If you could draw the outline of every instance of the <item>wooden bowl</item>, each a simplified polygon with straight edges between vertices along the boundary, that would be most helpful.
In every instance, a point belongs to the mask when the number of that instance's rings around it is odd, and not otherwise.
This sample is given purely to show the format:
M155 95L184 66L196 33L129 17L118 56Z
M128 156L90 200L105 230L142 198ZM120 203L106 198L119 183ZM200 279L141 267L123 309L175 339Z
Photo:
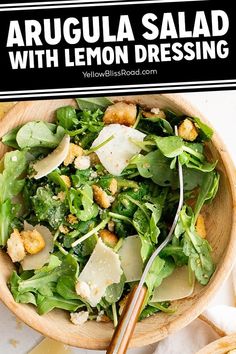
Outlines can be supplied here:
M213 203L206 209L206 224L208 235L208 239L213 249L213 255L217 268L209 284L205 287L197 285L193 294L188 298L174 302L172 306L178 309L171 315L163 313L159 313L137 324L131 343L131 347L139 347L159 341L169 334L182 328L188 324L202 312L210 299L221 285L230 272L236 255L236 222L235 211L236 199L235 188L236 184L234 168L231 160L224 146L217 135L215 134L212 142L208 144L208 154L210 158L219 160L218 169L221 174L220 188L217 196ZM108 346L113 330L112 323L98 323L94 321L90 321L81 326L76 326L70 323L68 314L60 310L55 310L45 316L39 316L33 306L15 303L7 285L13 266L9 258L5 253L1 251L0 256L0 298L12 312L27 324L44 335L63 342L69 345L91 349L104 349ZM43 120L52 121L55 109L63 105L74 104L74 100L67 99L25 102L17 103L9 112L0 123L0 137L17 125L33 120ZM159 95L113 97L114 100L124 100L134 102L150 108L154 107L169 108L177 112L182 112L188 115L202 117L200 113L186 102L178 95ZM7 151L6 146L0 145L0 157Z
M232 334L219 339L209 344L196 353L197 354L226 354L230 351L234 349L236 350L236 334Z

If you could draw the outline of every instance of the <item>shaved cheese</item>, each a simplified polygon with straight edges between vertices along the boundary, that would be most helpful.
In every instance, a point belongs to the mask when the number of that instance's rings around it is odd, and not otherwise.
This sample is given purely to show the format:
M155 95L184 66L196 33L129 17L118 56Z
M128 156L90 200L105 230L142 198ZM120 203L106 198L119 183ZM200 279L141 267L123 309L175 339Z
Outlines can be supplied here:
M137 130L133 128L118 124L110 124L102 129L98 136L93 143L92 146L94 148L113 136L113 138L103 146L97 149L96 152L102 164L110 174L117 176L121 174L124 168L128 166L130 159L141 151L141 148L135 144L130 140L134 139L140 142L142 142L145 136L146 135Z
M39 269L43 266L49 261L50 253L53 249L53 237L50 231L47 227L44 226L39 224L34 227L26 222L24 224L24 230L27 231L37 230L42 236L44 239L45 243L45 247L39 253L32 255L27 255L23 260L21 263L23 270L26 270Z
M54 340L47 338L43 339L32 351L28 352L28 354L42 354L42 353L46 354L50 354L54 353L59 354L72 354L71 348L67 346Z
M36 172L36 176L35 174L34 176L35 179L39 179L47 175L54 170L60 165L62 164L68 154L69 150L70 143L70 139L69 135L65 135L64 137L56 149L51 153L43 159L38 161L34 164L33 163L33 168Z
M109 285L120 282L120 279L122 274L121 263L118 255L112 249L105 245L101 239L99 238L97 243L92 254L91 255L89 260L82 271L79 276L78 281L76 288L78 295L83 296L88 301L90 305L94 307L100 302L101 298L105 295L106 289ZM84 289L87 288L85 293ZM82 289L84 291L79 291Z
M182 267L177 267L170 276L163 280L160 286L155 289L151 302L173 301L184 298L189 296L193 293L194 287L194 280L190 285L189 276L189 271L187 265Z
M125 239L121 248L119 251L119 253L121 261L121 266L124 272L125 277L127 282L137 281L141 279L142 274L143 262L141 256L141 242L138 236L130 236Z

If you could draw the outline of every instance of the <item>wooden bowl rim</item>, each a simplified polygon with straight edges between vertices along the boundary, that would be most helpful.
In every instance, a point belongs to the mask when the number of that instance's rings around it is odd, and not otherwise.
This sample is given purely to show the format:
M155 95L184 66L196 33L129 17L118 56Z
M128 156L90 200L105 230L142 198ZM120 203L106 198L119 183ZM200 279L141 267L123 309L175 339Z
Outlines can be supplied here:
M230 156L223 142L215 131L212 142L222 159L226 172L230 187L230 193L232 197L233 204L232 217L232 222L229 243L225 252L224 258L211 281L209 288L205 290L204 295L199 298L191 308L186 310L171 323L165 324L163 329L156 332L150 331L140 333L138 337L133 337L129 347L139 347L154 343L164 338L168 335L184 327L200 315L219 287L229 275L233 266L236 252L236 240L233 236L236 232L236 176L234 166ZM15 303L12 299L10 291L0 291L0 298L5 304L17 317L28 325L42 334L51 338L72 346L75 346L87 349L105 349L109 338L105 339L96 339L96 341L88 340L78 335L70 339L68 333L63 334L56 326L53 332L46 332L43 321L36 321L29 316L25 316L25 310L22 311L21 305ZM207 123L211 125L205 117L191 104L179 94L157 94L148 96L160 96L170 101L175 105L181 107L183 111L186 109L192 111ZM34 104L35 101L24 102L24 101L16 104L4 117L1 122L0 126L8 121L8 113L17 112L19 107L29 104ZM143 97L147 95L138 95Z
M225 336L221 338L210 343L206 346L197 352L196 354L225 354L229 351L235 349L236 349L236 334L232 334L232 335Z

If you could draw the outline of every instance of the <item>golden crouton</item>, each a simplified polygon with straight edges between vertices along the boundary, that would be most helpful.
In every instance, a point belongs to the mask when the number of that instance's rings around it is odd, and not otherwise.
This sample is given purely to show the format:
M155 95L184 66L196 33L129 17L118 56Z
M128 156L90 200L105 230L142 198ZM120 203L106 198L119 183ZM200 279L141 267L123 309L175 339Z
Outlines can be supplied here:
M196 222L196 230L199 235L200 236L202 237L200 238L206 238L207 233L206 232L205 223L204 218L202 214L199 214Z
M64 234L65 234L69 233L69 228L68 227L64 225L60 225L59 227L59 231Z
M69 151L67 156L65 160L64 161L64 165L67 166L73 163L73 162L75 158L83 155L83 149L79 146L73 143L70 143Z
M60 191L57 195L57 199L61 201L61 202L65 201L66 197L66 193L64 191Z
M193 141L197 138L198 134L197 129L195 125L191 120L187 119L185 119L180 125L178 129L178 133L180 137L181 137L185 140L189 141Z
M93 196L96 203L102 208L106 209L110 207L111 205L111 199L105 191L101 188L95 185L92 186L93 190Z
M109 231L110 230L104 229L99 231L99 237L101 237L102 241L108 246L113 248L117 243L118 242L118 238L114 233Z
M27 252L28 253L33 255L39 253L45 246L45 241L42 235L35 229L34 230L22 231L21 233L21 237L22 237L25 249Z
M112 178L112 179L109 186L109 190L113 196L114 195L115 195L118 189L118 184L116 179L114 178Z
M123 102L118 102L113 105L109 106L106 110L104 115L103 120L105 124L120 124L128 126L131 126L135 124L137 113L137 109L136 105Z
M78 219L75 215L71 214L70 213L67 217L67 221L71 224L75 224L78 223Z
M150 111L143 111L142 113L144 117L148 118L152 118L156 117L158 118L165 119L166 117L165 112L157 108L154 108Z
M14 230L7 242L7 252L12 260L14 262L18 262L22 261L26 254L24 246L24 243L18 230L16 229L14 229Z
M69 177L65 175L62 175L60 176L61 178L64 182L67 188L70 188L71 186L71 181Z

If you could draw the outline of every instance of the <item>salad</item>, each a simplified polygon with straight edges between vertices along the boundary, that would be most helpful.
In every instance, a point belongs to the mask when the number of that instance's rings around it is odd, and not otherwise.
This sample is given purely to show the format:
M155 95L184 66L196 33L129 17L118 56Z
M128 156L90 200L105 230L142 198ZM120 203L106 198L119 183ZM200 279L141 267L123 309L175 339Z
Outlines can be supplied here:
M152 108L148 109L126 101L114 102L107 98L77 98L74 106L65 106L56 110L54 122L32 121L15 128L2 137L2 143L12 148L0 161L0 247L6 251L16 266L9 280L9 288L16 302L33 304L41 316L56 308L68 311L72 322L78 325L90 320L101 322L113 321L115 327L131 290L141 277L144 266L155 249L166 237L176 212L179 196L177 157L183 166L184 184L184 202L174 234L173 240L164 248L154 262L146 279L147 293L140 320L160 311L172 313L171 301L192 295L195 281L203 285L208 283L215 269L211 247L207 239L204 212L204 204L212 202L218 190L219 175L216 169L217 161L208 161L205 151L205 143L212 138L213 130L196 117L178 115L167 109ZM174 126L178 126L178 136L174 134Z

